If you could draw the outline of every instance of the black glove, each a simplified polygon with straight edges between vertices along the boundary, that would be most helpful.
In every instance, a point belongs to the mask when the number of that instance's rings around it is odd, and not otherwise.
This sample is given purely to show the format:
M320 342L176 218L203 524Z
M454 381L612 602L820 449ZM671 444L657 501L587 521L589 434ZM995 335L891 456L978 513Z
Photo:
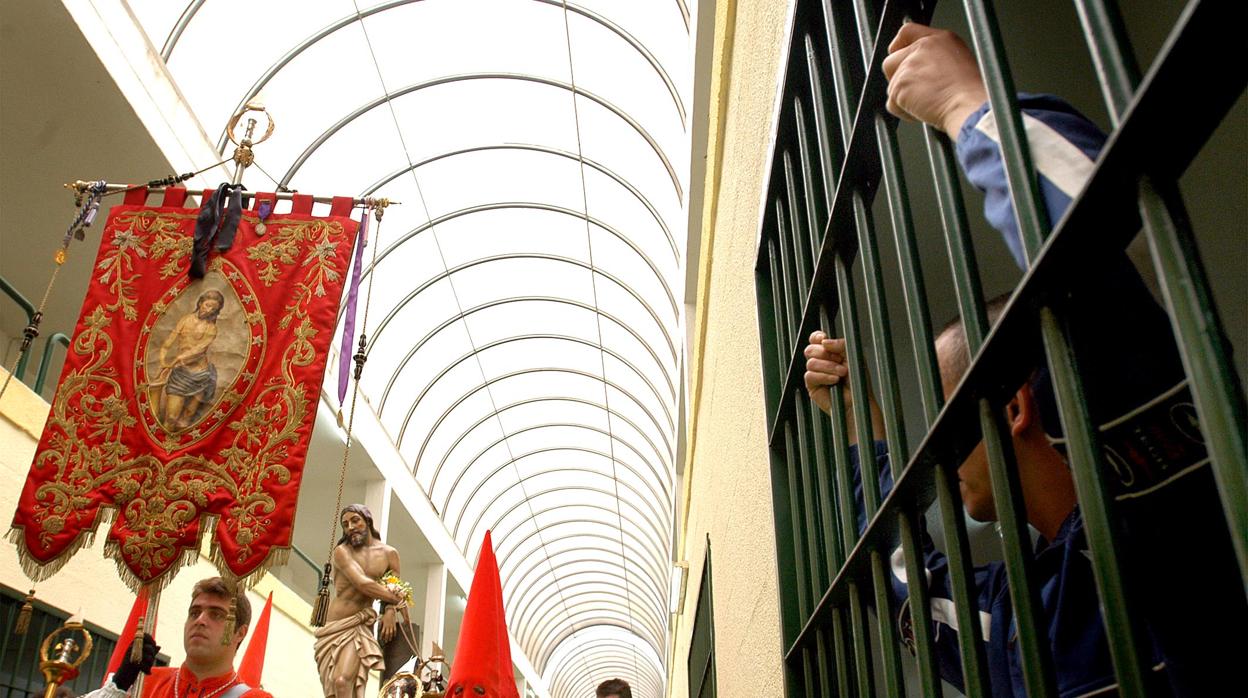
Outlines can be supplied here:
M112 682L121 690L127 691L134 685L140 672L149 674L152 668L160 648L154 641L151 635L145 633L143 637L143 646L142 657L139 662L134 662L127 651L125 659L113 676Z

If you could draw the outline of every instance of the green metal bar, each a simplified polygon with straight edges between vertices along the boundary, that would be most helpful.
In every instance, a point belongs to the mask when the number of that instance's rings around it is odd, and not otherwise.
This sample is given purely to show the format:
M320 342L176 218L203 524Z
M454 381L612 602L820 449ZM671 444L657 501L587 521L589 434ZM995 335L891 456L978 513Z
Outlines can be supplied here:
M800 97L793 99L793 106L798 142L798 162L802 185L802 199L806 206L807 236L810 246L811 260L817 259L820 252L823 232L827 226L826 209L822 205L821 191L815 185L821 171L816 169L816 158L812 158L810 150L812 140L818 140L811 137L810 127L805 115L806 110ZM810 272L813 276L813 265Z
M798 446L799 473L803 498L806 539L809 564L808 568L812 599L821 598L831 578L825 573L826 567L818 563L821 556L822 542L820 538L821 527L817 518L820 508L811 468L812 445L809 437L810 424L808 420L804 396L799 395L795 397L795 417ZM822 634L816 634L816 654L818 678L821 686L830 686L829 667L827 663L828 655Z
M856 582L850 581L849 586L851 628L856 665L855 672L858 682L858 695L864 697L870 697L875 695L874 691L873 670L869 639L868 620L865 604L861 591Z
M1006 60L1004 47L992 3L987 0L964 0L965 7L973 43L998 128L1006 178L1011 192L1025 259L1029 264L1033 260L1050 228L1050 224L1040 191L1038 179L1026 141L1012 77Z
M861 386L859 398L851 401L857 444L867 444L868 453L874 437L869 403L866 397L869 393L867 376L860 341L855 294L850 268L850 263L838 254L836 268L838 294L841 301L839 314L846 346L846 358L849 373L847 377L851 386ZM868 519L876 513L881 501L877 466L874 457L859 458L863 495L863 506ZM843 388L838 384L831 390L834 410L838 400L843 400ZM858 531L855 523L853 531L856 543Z
M811 599L822 597L830 580L826 566L816 563L823 555L824 547L820 535L823 529L819 517L821 506L815 484L816 479L811 467L814 447L810 434L812 427L808 417L805 395L796 395L795 400L795 417L799 457L799 468L798 472L803 499L805 525L807 533L807 552L810 562L810 585L812 593Z
M802 668L804 695L818 695L818 691L814 671L812 658L813 648L806 647L802 653Z
M812 409L812 439L814 450L814 461L819 491L820 511L823 534L826 579L831 581L845 558L844 535L837 517L838 494L832 459L829 458L828 447L831 436L827 423L828 418L817 409Z
M70 342L70 338L63 333L57 332L50 336L46 342L37 373L36 380L33 387L34 392L38 394L42 394L45 384L48 370L50 365L52 350L55 344L59 344L68 349Z
M942 526L946 534L945 554L951 571L950 580L959 628L958 637L963 675L963 691L968 698L978 698L992 694L989 682L984 636L977 605L972 558L957 478L945 464L938 464L934 471Z
M878 550L871 550L872 583L875 595L874 601L877 618L877 631L882 652L883 666L882 679L884 696L904 696L904 675L901 661L899 641L895 620L894 609L889 592L891 584L889 565L883 553Z
M1190 381L1197 412L1205 432L1216 437L1206 440L1230 532L1242 532L1232 537L1244 582L1248 589L1248 536L1241 534L1248 530L1248 442L1245 432L1248 416L1243 390L1230 358L1231 353L1179 192L1174 187L1157 185L1148 176L1141 183L1139 207L1146 237L1183 362ZM1113 125L1118 126L1134 98L1141 76L1116 2L1109 0L1076 0L1076 5Z
M0 290L10 297L24 312L28 323L32 322L36 312L35 306L14 286L0 275ZM14 377L18 380L23 380L29 361L30 352L28 351L21 356L14 370Z
M842 141L832 137L829 131L829 117L822 86L824 79L819 66L819 57L814 39L807 33L804 37L808 80L810 86L813 117L815 127L818 162L823 173L824 211L830 210L834 197L835 182L840 173L844 155L841 145ZM821 245L824 241L822 225L818 232Z
M813 651L816 659L816 675L820 685L825 692L831 687L834 674L834 667L830 664L831 656L831 648L823 628L815 635L816 641Z
M1029 696L1056 696L1054 672L1046 634L1041 634L1040 614L1042 607L1031 569L1035 563L1029 536L1013 446L1002 412L987 399L980 399L979 404L984 446L987 454L991 485L1000 528L1011 599L1018 636L1018 645L1024 681Z
M964 202L960 189L958 171L952 143L945 134L925 124L923 130L933 176L962 325L970 352L976 352L988 334L989 327L983 302L983 292Z
M855 195L854 202L855 221L858 232L859 254L862 264L867 311L875 359L875 379L880 398L880 410L894 476L898 473L908 459L909 450L902 424L904 420L896 371L887 304L885 298L884 283L870 208L861 195ZM851 382L852 389L865 398L869 389L867 382Z
M854 683L854 678L851 672L852 668L848 655L850 644L847 640L844 616L844 610L838 606L832 610L832 630L834 637L833 648L837 669L837 695L847 698L851 695L851 687Z
M780 382L784 379L779 350L779 337L776 325L777 313L779 300L773 290L773 282L775 265L766 242L760 245L760 259L755 272L755 287L758 300L758 319L759 323L762 367L761 367L768 423L772 422L777 413L780 400Z
M1222 327L1194 237L1177 189L1173 184L1145 177L1141 182L1140 210L1162 293L1174 328L1183 365L1189 377L1196 408L1206 439L1214 474L1245 587L1248 592L1248 417L1243 390L1231 360L1231 350Z
M774 203L777 226L778 247L780 254L783 288L785 289L786 313L785 320L788 343L782 355L791 355L801 339L798 335L801 324L801 299L803 295L798 288L799 282L789 240L792 236L786 220L783 202L777 198Z
M1112 498L1102 475L1103 467L1091 453L1100 453L1099 445L1091 438L1095 431L1086 411L1086 399L1079 376L1075 354L1069 342L1070 333L1051 307L1040 309L1041 327L1047 339L1051 334L1057 339L1045 342L1050 348L1052 378L1058 409L1066 425L1068 416L1086 420L1080 428L1068 429L1068 454L1080 453L1091 467L1071 467L1092 559L1094 576L1100 597L1102 615L1107 627L1110 650L1121 692L1125 695L1145 695L1149 692L1147 680L1150 663L1144 648L1149 646L1142 624L1132 612L1131 595L1122 575L1123 563L1118 554L1123 547L1111 510Z
M870 209L861 193L854 196L854 216L858 237L858 250L863 269L869 322L871 328L882 416L894 476L898 475L908 458L909 451L902 425L904 419L897 376L882 271ZM891 185L889 202L901 255L915 255L908 260L917 266L917 253L913 241L913 228L906 201L896 199L906 195L894 135L881 116L875 119L877 139L882 129L885 138L879 142L879 154L883 164L886 186ZM925 695L934 695L939 682L931 630L931 614L925 578L921 573L911 575L908 587L911 596L921 681ZM873 567L877 598L877 610L885 619L889 616L887 603L880 608L878 598L883 596L886 603L888 578L879 551L873 551ZM857 1L859 35L862 42L862 54L869 68L871 49L871 20L864 4ZM918 560L921 548L913 529L903 524L898 532L906 560ZM903 283L909 283L907 301L924 302L921 287L918 268L903 276ZM930 326L925 307L914 307L914 313L924 315L922 322L912 322L912 328L927 328L927 344L930 348ZM851 383L859 394L859 403L869 391L865 380ZM870 441L859 438L860 454L870 453ZM925 386L924 399L930 401L935 399L931 384ZM930 381L935 374L934 361L928 364L927 377ZM862 429L871 422L859 421ZM890 671L886 671L886 678L893 678ZM909 232L909 251L905 244ZM889 668L897 672L899 666Z
M898 517L900 538L904 542L902 547L907 577L907 582L917 653L921 691L923 696L941 696L940 677L934 650L935 642L931 606L931 599L926 580L926 572L921 547L917 544L919 528L919 516L914 510L907 510Z
M909 324L919 385L919 391L924 413L924 427L931 426L943 403L943 391L936 357L927 296L907 189L895 130L882 114L876 117L876 130L882 164L884 190L888 202L897 250L901 283Z
M809 254L811 250L809 244L808 221L804 220L795 183L794 169L791 154L785 149L782 157L786 194L789 207L789 217L791 238L796 262L797 277L799 281L799 297L804 299L809 295L810 281L813 275L813 267ZM802 344L801 329L802 318L800 314L796 317L798 340L798 344Z
M784 426L784 459L786 464L792 527L792 541L797 580L798 613L803 622L809 618L812 605L812 596L809 584L811 576L809 572L809 561L806 555L805 537L803 526L804 517L796 463L797 459L793 425L786 419Z
M775 352L776 358L775 366L768 373L776 376L776 387L771 404L774 412L770 419L774 421L780 410L781 397L785 395L780 390L781 383L784 379L784 364L780 357L786 356L784 319L785 315L785 297L784 288L781 288L780 253L774 240L769 240L765 242L768 247L769 284L771 293L771 314L768 318L768 329L773 337L773 344L769 348Z
M1128 38L1126 29L1116 2L1100 0L1074 0L1075 5L1096 72L1103 97L1108 107L1112 124L1116 127L1133 98L1140 78L1140 70Z
M795 549L792 540L794 525L785 455L778 447L771 447L770 452L770 470L777 553L777 577L781 589L792 589L799 586L797 560L792 557ZM797 636L806 616L798 607L796 595L789 593L780 594L781 631L786 643L791 643Z
M841 386L837 385L831 388L831 408L830 412L831 436L840 519L841 540L846 554L855 547L858 537L856 514L859 506L854 497L851 476L850 456L848 451L847 418L845 406L843 402ZM820 308L821 327L827 327L830 334L832 328L832 323L825 306ZM845 319L843 315L841 319L843 326ZM837 565L843 564L843 557Z
M1109 493L1101 475L1105 470L1097 432L1088 413L1068 329L1052 310L1045 307L1040 314L1041 331L1058 402L1058 410L1068 441L1067 455L1078 494L1098 588L1112 656L1121 691L1131 696L1146 693L1147 663L1142 625L1130 615L1117 553L1121 536L1109 512ZM1007 175L1027 260L1034 259L1050 229L1025 136L993 9L986 0L968 0L966 7L992 107L998 123Z
M950 140L942 133L925 124L923 130L933 176L954 283L969 353L980 348L987 333L987 323L982 300L983 294L959 183L956 161ZM950 578L960 630L958 634L963 674L963 688L968 698L977 698L991 694L986 664L987 660L972 581L974 577L962 501L955 474L956 464L945 462L937 465L935 477L941 520L949 542L945 551L952 573Z

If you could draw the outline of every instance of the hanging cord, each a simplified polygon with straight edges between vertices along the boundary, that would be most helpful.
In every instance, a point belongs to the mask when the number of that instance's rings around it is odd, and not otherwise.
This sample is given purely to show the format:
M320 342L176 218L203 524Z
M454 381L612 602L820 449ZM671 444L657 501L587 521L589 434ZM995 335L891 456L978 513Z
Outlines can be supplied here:
M353 357L355 365L344 447L337 488L336 501L329 529L327 561L323 568L310 624L315 628L325 625L329 602L329 589L332 582L332 561L339 523L337 517L342 508L342 498L351 446L353 441L353 426L359 390L359 382L367 356L367 326L375 275L370 273L364 304L364 311L360 326L360 333L357 352ZM366 214L371 209L377 223L373 247L371 264L376 265L379 244L381 223L388 200L382 199L378 200L368 199L366 203Z
M101 180L88 183L83 188L77 189L75 200L78 212L66 231L60 247L54 255L55 266L36 311L23 331L23 337L18 354L0 389L0 399L4 395L23 357L29 352L34 340L39 334L39 328L46 305L60 270L68 257L68 249L73 240L85 240L85 229L93 223L98 213L100 202L107 188L107 183Z

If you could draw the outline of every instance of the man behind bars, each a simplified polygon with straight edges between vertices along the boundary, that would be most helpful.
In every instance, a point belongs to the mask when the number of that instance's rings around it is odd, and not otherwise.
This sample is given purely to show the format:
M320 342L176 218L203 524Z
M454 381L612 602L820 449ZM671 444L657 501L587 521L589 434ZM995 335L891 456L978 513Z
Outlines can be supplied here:
M1093 269L1079 270L1080 284L1067 311L1081 360L1090 413L1100 429L1115 514L1124 529L1126 577L1142 591L1145 620L1170 686L1177 695L1215 695L1248 649L1238 631L1228 640L1212 640L1199 610L1212 608L1225 628L1244 628L1248 607L1167 315L1156 303L1124 253ZM1007 426L1014 445L1029 523L1043 535L1035 557L1042 599L1041 631L1048 634L1061 696L1111 688L1114 682L1074 488L1063 456L1065 441L1046 369L1038 368L1006 407ZM909 23L895 37L882 67L889 81L888 110L901 118L926 122L956 138L959 161L971 182L985 192L985 217L1000 231L1020 266L1027 267L1000 151L997 126L973 54L955 34ZM1084 117L1055 97L1020 95L1023 119L1050 219L1057 222L1090 175L1105 136ZM976 570L976 585L994 695L1024 695L1005 574L999 563ZM943 677L960 686L961 676L946 560L928 544L926 564L930 571L938 655ZM807 350L807 390L825 412L830 406L828 388L847 376L843 342L815 333ZM959 468L960 487L969 515L980 520L996 520L982 443ZM946 394L954 388L970 364L963 331L956 321L940 333L936 347ZM885 446L874 444L883 488L892 488ZM1125 208L1121 219L1106 224L1139 227L1135 211ZM905 596L904 566L894 581L898 594ZM1039 368L1044 363L1038 355L1022 359ZM989 311L999 314L1004 298ZM1199 609L1189 602L1203 598Z

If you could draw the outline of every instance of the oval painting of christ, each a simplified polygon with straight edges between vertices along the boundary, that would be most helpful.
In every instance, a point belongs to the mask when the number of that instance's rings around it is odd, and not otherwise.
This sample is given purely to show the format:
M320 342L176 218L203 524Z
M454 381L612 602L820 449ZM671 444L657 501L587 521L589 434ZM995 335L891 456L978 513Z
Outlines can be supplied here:
M176 285L151 311L145 323L146 342L140 343L140 361L145 373L142 383L145 421L153 420L168 437L189 436L192 441L216 425L221 419L205 421L227 396L246 364L253 345L246 309L231 283L218 271L212 271L200 280Z

